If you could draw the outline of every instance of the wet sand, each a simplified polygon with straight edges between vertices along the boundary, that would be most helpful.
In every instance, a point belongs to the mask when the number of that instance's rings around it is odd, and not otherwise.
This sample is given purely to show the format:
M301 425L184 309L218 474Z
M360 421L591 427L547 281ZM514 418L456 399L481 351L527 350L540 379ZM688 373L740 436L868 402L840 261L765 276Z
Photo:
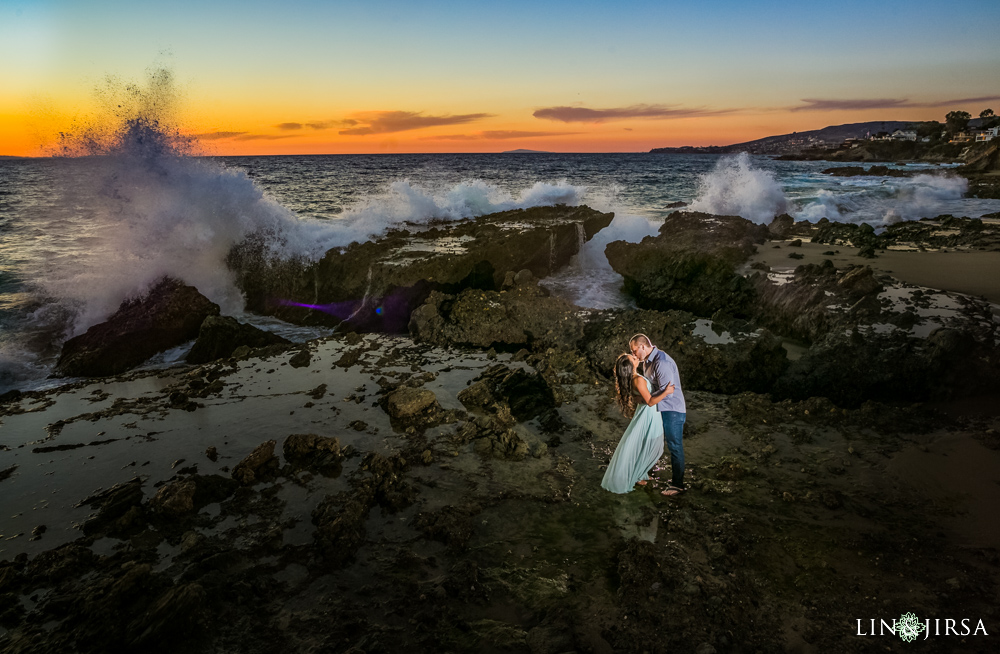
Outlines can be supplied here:
M906 283L937 289L984 297L993 304L1000 304L1000 252L963 250L933 251L891 250L879 251L876 258L870 259L857 256L857 248L813 243L805 241L798 247L789 246L790 241L770 241L758 246L758 253L752 257L751 262L763 262L776 271L791 270L800 264L819 263L828 258L839 268L854 265L866 265L878 272L884 272ZM788 258L791 253L803 254L803 259ZM833 250L833 255L823 254Z

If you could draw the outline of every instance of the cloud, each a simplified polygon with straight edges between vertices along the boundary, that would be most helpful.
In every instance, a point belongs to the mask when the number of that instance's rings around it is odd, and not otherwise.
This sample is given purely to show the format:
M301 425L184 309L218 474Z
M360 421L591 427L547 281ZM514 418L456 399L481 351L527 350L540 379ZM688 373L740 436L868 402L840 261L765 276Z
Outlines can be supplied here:
M333 120L309 122L305 124L312 129L317 130L323 130L338 127L351 127L357 125L359 121L351 119L345 119L341 120Z
M274 135L252 134L245 134L235 137L235 140L245 141L254 140L277 140L291 138L293 138L297 135Z
M836 100L828 99L801 99L807 105L792 107L790 111L825 111L883 109L906 108L930 108L983 103L1000 100L1000 96L986 96L982 97L953 99L931 102L912 102L905 98L855 99Z
M248 134L248 132L218 131L214 132L197 134L190 135L193 137L200 140L214 140L234 138L235 137Z
M296 131L305 128L309 128L315 130L323 130L340 127L352 127L358 124L358 121L353 119L344 119L342 120L329 120L301 122L285 122L274 126L278 129L289 131Z
M599 123L612 120L633 119L666 119L699 116L709 116L730 113L734 110L710 110L703 108L687 108L674 105L648 104L639 104L626 107L602 109L593 109L582 107L559 106L543 108L535 111L532 115L537 118L565 122Z
M582 132L551 132L504 130L489 130L471 134L463 134L445 135L429 137L424 137L420 140L504 140L522 138L530 138L560 136L580 134Z
M463 124L490 117L491 114L481 113L460 115L426 116L419 112L395 111L387 111L357 114L356 127L339 131L340 135L361 135L390 133L420 129L430 127Z

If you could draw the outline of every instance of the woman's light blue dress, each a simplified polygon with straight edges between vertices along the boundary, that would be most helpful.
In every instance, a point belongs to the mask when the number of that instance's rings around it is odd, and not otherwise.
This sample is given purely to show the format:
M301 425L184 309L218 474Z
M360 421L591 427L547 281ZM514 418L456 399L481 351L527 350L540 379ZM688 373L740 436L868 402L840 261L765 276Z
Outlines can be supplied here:
M639 399L633 418L625 431L611 459L601 484L603 488L614 493L622 494L631 491L639 480L649 478L647 473L662 456L664 449L664 436L662 420L655 406L648 406ZM651 393L649 380L644 377L648 389Z

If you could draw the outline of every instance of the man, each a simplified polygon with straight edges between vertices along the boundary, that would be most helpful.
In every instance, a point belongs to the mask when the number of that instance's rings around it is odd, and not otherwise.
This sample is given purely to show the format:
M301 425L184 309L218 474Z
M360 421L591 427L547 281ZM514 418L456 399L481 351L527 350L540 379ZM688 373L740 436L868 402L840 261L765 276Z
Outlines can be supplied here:
M663 424L665 445L670 454L672 476L669 487L661 493L670 497L685 491L684 478L683 426L686 418L686 407L676 362L668 355L654 346L645 334L637 334L630 339L629 345L631 352L643 362L641 374L651 381L653 395L659 394L669 383L673 383L675 387L674 393L667 396L656 405Z

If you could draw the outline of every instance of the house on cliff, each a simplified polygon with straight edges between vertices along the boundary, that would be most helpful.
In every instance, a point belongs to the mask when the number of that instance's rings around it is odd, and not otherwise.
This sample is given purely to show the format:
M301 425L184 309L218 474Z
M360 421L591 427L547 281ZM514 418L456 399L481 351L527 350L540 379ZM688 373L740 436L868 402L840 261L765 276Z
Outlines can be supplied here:
M1000 126L996 126L989 129L977 131L975 135L975 142L987 142L1000 137Z
M914 130L897 130L891 135L894 140L900 140L917 141L917 132Z

